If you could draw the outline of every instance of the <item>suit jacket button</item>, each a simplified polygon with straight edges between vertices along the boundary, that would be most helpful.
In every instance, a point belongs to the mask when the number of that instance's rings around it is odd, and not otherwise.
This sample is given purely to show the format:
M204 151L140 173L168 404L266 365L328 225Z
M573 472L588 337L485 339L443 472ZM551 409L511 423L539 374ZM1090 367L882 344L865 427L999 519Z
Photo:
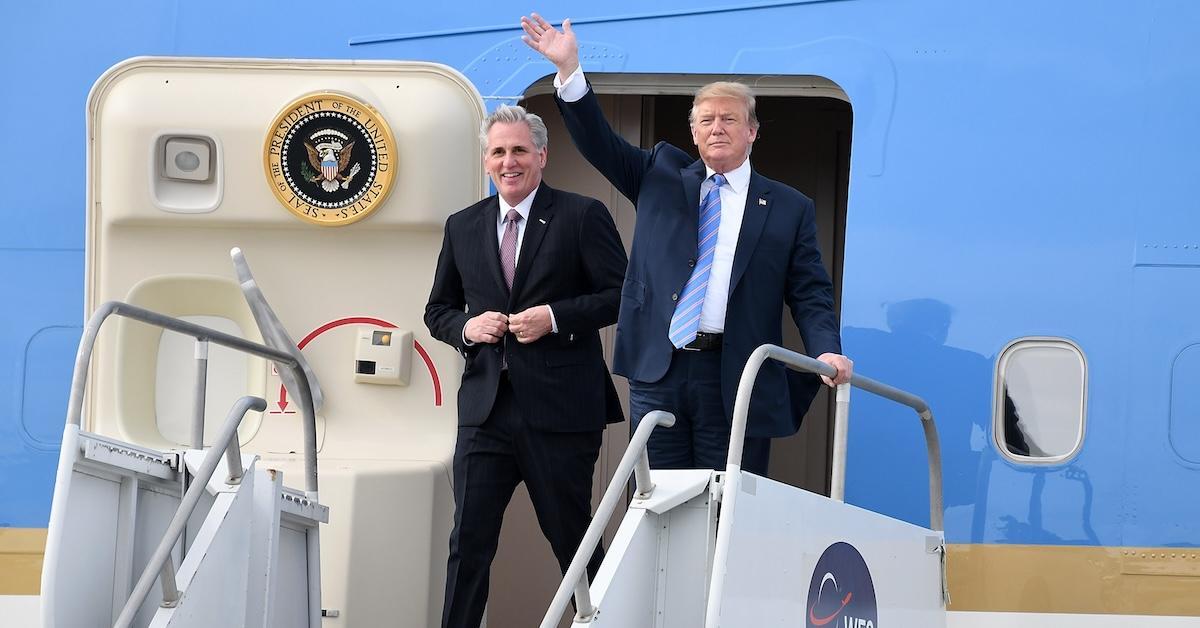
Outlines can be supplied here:
M679 299L678 293L673 293L671 297L672 301L678 301L678 297Z
M688 263L689 268L694 268L696 263L696 259L690 259L689 258Z

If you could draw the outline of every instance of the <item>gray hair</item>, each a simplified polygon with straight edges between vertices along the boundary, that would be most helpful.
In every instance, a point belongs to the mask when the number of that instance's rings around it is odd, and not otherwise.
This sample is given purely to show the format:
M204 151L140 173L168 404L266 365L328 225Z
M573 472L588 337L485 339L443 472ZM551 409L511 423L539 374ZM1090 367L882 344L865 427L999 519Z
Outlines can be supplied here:
M535 149L540 151L548 146L548 130L542 118L536 114L530 113L520 106L502 105L481 122L479 139L482 150L487 150L488 134L492 126L497 123L523 123L528 124Z
M694 117L697 106L703 101L714 98L731 98L741 101L747 112L749 126L755 130L760 126L756 113L756 101L753 89L741 83L720 81L701 86L695 93L692 107L689 111L689 125L694 124Z

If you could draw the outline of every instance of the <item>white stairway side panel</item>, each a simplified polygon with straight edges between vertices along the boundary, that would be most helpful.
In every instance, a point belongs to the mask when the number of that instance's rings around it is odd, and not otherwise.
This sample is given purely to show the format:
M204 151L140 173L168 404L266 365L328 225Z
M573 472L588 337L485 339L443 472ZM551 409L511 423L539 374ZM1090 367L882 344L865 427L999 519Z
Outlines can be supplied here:
M655 596L659 531L661 527L660 516L642 509L629 509L620 525L591 588L594 603L601 610L594 623L599 626L617 628L654 628L656 615Z
M807 614L835 626L874 618L872 625L890 628L934 628L946 626L941 599L940 555L926 551L928 538L940 539L940 534L796 488L743 472L734 510L719 628L758 628L804 625Z
M660 529L658 581L658 608L665 620L661 628L696 628L702 626L704 621L710 535L716 528L710 526L709 492L704 490L700 495L662 515L668 523Z
M179 603L174 609L160 608L150 624L150 628L204 628L220 626L238 627L244 624L246 600L257 592L247 591L247 566L251 545L258 540L252 538L250 524L253 506L253 485L257 474L248 472L237 490L218 494L178 571L178 585L182 595ZM158 595L159 589L155 586L150 595Z
M137 528L132 540L133 552L131 571L132 577L126 592L126 597L144 569L151 555L161 541L180 503L179 494L168 494L159 488L140 481L136 506L137 516ZM150 620L158 609L161 601L161 589L155 586L134 617L132 626L147 626ZM172 554L175 565L179 565L179 544L175 545Z
M275 580L280 576L278 569L279 531L281 517L279 497L283 489L282 474L268 470L263 470L256 463L252 472L256 475L252 489L254 494L250 535L256 542L251 544L250 552L247 558L247 597L245 618L247 626L265 627L271 625L271 612L275 604L278 591Z
M54 567L56 575L52 628L110 628L113 620L113 578L116 549L121 482L118 478L104 478L76 469L70 476L70 486L55 489L69 491L63 519L62 543L55 554L59 562Z
M307 612L309 607L307 572L307 531L284 523L279 532L279 543L278 566L274 581L275 591L271 628L303 628L308 626ZM388 586L385 580L379 586Z

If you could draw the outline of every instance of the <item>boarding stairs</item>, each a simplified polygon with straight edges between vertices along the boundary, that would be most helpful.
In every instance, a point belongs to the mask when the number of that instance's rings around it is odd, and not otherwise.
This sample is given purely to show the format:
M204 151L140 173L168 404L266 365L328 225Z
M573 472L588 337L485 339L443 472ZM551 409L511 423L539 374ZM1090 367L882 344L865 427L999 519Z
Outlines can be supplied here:
M266 344L261 344L121 302L105 302L87 322L77 355L49 525L41 590L43 628L108 628L317 627L321 626L319 524L328 522L328 509L317 501L316 433L315 414L322 397L314 375L263 297L239 248L231 252L241 288ZM115 315L195 338L196 380L190 447L160 451L81 430L84 398L94 346L103 323ZM245 395L232 406L212 446L204 448L204 414L208 345L212 343L272 361L303 416L305 468L304 491L284 487L282 473L263 467L255 455L242 459L237 430L247 412L265 410L264 399Z
M940 454L932 413L921 398L859 375L837 388L830 497L819 495L740 470L751 389L766 360L776 360L793 369L832 376L833 368L806 356L769 344L754 351L744 369L736 397L727 465L723 470L649 470L644 446L654 429L669 428L676 419L662 410L648 414L638 426L586 534L540 626L556 628L573 596L576 607L573 623L619 628L761 628L773 626L847 628L944 628L948 601L945 573ZM910 407L918 414L925 435L929 462L930 528L924 528L844 503L846 446L851 388L859 388ZM585 568L632 476L636 479L633 497L594 581L589 583Z

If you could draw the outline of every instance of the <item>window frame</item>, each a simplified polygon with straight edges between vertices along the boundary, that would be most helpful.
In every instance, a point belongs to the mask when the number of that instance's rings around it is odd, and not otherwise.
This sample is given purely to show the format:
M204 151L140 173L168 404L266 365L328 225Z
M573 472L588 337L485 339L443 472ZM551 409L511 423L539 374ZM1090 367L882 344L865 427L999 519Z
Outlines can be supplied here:
M991 425L993 445L1004 459L1017 464L1045 466L1060 465L1074 458L1082 449L1087 430L1088 364L1085 353L1077 343L1067 338L1052 336L1023 336L1008 342L997 357L993 378L993 391ZM1006 380L1004 376L1007 365L1022 349L1044 347L1071 350L1079 362L1082 375L1082 383L1080 392L1077 436L1070 450L1063 454L1055 456L1027 456L1014 453L1008 448L1004 432L1004 391Z

